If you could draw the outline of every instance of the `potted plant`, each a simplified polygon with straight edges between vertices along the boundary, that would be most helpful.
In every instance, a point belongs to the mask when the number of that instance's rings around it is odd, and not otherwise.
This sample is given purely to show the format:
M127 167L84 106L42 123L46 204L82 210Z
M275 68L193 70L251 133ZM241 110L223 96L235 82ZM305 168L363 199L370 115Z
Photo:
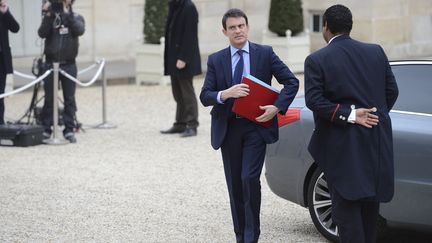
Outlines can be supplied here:
M168 9L167 1L155 0L146 0L144 6L144 14L143 43L140 43L137 49L136 62L136 84L159 84L164 82L163 71L164 38L163 37L165 33L165 25Z
M290 69L294 72L303 72L304 70L303 64L305 59L310 52L310 38L308 30L304 30L303 21L303 13L301 5L301 0L272 0L271 2L268 27L270 31L265 30L263 36L263 43L273 46L275 52L282 60L286 62Z
M279 36L286 36L286 32L289 28L294 36L303 31L303 18L301 4L301 0L272 0L271 3L269 18L269 25L268 23L269 30L275 33Z

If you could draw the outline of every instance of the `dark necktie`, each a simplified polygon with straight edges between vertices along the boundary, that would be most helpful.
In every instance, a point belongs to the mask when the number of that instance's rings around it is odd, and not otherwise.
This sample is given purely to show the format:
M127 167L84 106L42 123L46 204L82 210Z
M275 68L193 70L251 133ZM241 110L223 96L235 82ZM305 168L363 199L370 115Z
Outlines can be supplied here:
M240 56L240 58L235 68L234 72L233 83L235 84L239 84L241 82L243 71L244 66L243 55L244 50L239 49L236 53Z

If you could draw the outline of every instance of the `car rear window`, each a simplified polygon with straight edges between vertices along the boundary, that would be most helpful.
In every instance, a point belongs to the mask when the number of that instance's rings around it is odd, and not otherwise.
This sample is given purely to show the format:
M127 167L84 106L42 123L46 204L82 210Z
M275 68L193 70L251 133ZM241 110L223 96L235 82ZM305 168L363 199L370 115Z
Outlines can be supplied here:
M424 113L432 114L432 65L423 64L410 65L396 65L392 66L392 70L395 76L399 90L399 96L393 108L395 110Z

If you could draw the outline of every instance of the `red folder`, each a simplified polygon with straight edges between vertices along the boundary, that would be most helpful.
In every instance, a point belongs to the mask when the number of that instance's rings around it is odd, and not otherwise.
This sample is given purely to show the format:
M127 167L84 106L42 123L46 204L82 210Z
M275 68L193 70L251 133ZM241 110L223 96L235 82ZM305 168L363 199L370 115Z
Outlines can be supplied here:
M272 119L266 122L259 122L255 119L265 112L258 107L260 106L273 105L279 95L279 91L272 87L266 83L250 75L242 77L242 83L249 85L249 95L244 97L238 98L234 101L234 104L232 110L235 113L240 116L258 124L264 127L270 127L272 123Z

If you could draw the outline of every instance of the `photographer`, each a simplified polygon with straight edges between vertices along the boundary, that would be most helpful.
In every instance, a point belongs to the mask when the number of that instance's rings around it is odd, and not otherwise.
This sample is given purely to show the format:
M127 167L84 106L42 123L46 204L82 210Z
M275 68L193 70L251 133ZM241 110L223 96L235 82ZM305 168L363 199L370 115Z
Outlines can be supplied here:
M78 52L79 42L78 37L84 34L85 28L84 20L82 16L72 11L72 7L74 0L50 0L45 2L42 9L44 16L40 27L38 33L41 38L45 38L45 46L44 51L47 69L52 68L52 62L59 62L60 68L73 77L77 77L77 67L75 61ZM75 97L75 91L76 87L75 83L64 76L60 74L59 78L62 87L64 102L64 110L63 119L65 127L63 131L64 136L70 143L75 143L76 139L74 134L76 106ZM53 122L53 73L44 80L45 99L41 117L42 119L42 124L45 128L44 136L48 139L51 135L51 126Z
M6 79L6 75L13 72L11 50L9 44L9 31L16 33L19 31L20 27L18 23L11 14L6 0L0 0L0 94L3 94L5 91ZM4 124L4 99L0 99L0 125Z

